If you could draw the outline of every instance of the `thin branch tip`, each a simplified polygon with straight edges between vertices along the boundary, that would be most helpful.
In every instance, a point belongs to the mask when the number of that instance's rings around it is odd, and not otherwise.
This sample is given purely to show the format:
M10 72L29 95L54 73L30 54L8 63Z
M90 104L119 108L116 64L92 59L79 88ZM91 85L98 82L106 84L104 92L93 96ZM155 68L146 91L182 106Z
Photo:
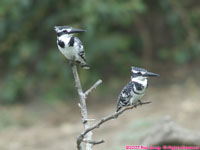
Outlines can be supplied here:
M84 119L87 121L96 121L96 119Z
M78 107L81 108L81 104L79 103L78 102Z
M89 140L87 140L83 139L83 142L88 143L94 145L101 144L105 142L104 140L95 141Z
M84 93L86 97L90 92L91 94L92 90L97 88L97 86L99 86L102 82L102 80L100 79L94 84L92 85L94 86L92 86Z

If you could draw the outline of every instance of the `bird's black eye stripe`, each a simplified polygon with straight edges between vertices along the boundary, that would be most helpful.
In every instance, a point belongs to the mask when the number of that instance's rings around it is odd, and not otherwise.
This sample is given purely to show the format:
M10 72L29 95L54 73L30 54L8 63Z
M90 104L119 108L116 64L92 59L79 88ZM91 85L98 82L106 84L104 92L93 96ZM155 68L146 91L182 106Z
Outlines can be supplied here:
M59 31L57 34L58 37L62 35L61 31L60 33Z
M66 30L59 32L57 34L58 37L64 34L68 34L68 31Z
M140 72L137 73L140 75L142 75L142 73Z

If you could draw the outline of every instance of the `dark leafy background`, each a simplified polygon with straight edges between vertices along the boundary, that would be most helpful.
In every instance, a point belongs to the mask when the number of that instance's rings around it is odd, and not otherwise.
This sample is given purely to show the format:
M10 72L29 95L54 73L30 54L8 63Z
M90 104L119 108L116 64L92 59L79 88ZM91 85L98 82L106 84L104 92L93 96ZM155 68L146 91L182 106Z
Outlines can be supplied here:
M88 31L83 34L77 35L84 43L88 63L91 67L90 71L79 69L84 87L88 87L99 78L103 78L104 84L100 89L100 93L105 93L108 83L118 81L124 78L128 78L130 74L130 68L132 65L145 67L149 69L156 65L180 65L197 63L200 56L199 28L200 24L199 19L200 15L199 6L200 2L196 0L184 0L180 1L168 0L125 0L87 0L83 1L75 0L61 0L57 1L53 0L1 0L0 5L0 99L1 103L11 103L31 101L33 98L42 97L43 100L70 100L76 95L71 68L64 56L61 55L56 46L56 35L53 29L54 25L70 25L76 28L86 29Z

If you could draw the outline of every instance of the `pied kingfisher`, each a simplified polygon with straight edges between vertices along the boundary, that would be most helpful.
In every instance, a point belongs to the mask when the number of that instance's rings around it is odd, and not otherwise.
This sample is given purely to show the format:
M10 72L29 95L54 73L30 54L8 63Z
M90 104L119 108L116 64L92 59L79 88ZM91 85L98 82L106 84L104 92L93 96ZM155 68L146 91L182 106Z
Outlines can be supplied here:
M83 32L86 30L78 29L73 29L72 27L68 26L55 26L54 29L56 31L57 35L57 42L58 48L63 55L68 59L69 59L71 64L76 62L80 63L83 68L85 69L89 69L89 67L86 63L84 48L81 41L76 37L73 36L73 33L78 33Z
M137 103L141 103L141 99L144 95L148 84L147 82L147 78L149 77L153 77L158 76L160 75L150 72L149 72L145 69L136 67L132 67L131 69L132 73L131 80L123 89L120 94L118 98L117 111L118 112L121 108L126 106L135 105L135 107Z

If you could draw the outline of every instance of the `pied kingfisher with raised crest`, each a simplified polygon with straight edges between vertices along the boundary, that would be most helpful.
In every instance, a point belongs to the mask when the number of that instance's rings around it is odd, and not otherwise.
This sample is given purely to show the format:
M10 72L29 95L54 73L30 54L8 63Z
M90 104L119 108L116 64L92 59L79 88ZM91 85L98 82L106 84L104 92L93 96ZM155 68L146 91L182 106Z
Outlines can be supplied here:
M70 26L55 26L54 29L56 31L57 35L57 42L58 48L63 55L68 59L69 59L71 65L72 64L77 62L80 63L83 68L85 69L89 69L89 67L86 63L85 52L84 53L84 48L81 41L80 42L79 38L73 36L74 33L78 33L85 32L85 30L79 29L74 29Z
M142 104L141 99L144 95L148 84L147 82L147 78L150 77L155 77L160 75L155 73L149 72L145 69L136 67L132 67L131 70L132 71L131 80L122 90L118 98L117 111L116 109L117 113L122 107L134 105L135 107L138 103Z

